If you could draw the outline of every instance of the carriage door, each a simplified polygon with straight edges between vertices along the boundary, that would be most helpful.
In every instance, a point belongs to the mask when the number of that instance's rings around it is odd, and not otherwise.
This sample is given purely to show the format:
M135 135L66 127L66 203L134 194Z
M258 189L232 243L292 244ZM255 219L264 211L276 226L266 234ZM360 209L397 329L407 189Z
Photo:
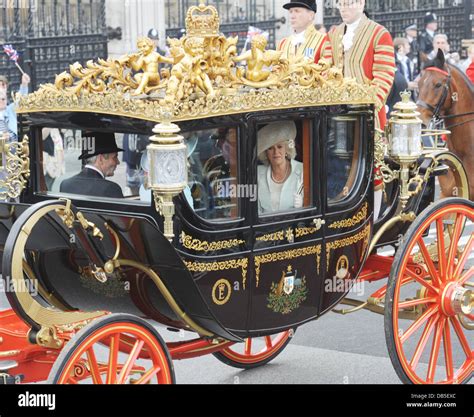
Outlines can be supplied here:
M343 108L332 108L324 122L323 131L325 157L323 163L326 181L326 202L327 210L325 216L325 252L326 256L325 277L322 289L322 297L321 312L323 313L334 307L350 291L349 298L355 298L359 295L363 295L364 287L358 284L353 286L355 280L358 276L367 253L372 232L373 172L373 162L368 144L370 138L366 115L355 112L350 112Z
M317 132L320 119L312 114L298 114L254 120L253 129L253 139L256 143L258 158L254 158L253 168L258 191L254 209L253 232L254 236L253 259L254 272L252 286L251 316L249 322L249 330L254 332L273 333L290 326L296 326L317 316L319 300L320 274L322 266L323 223L321 214L319 174L319 142Z
M228 330L237 333L245 332L246 328L249 297L248 288L248 270L251 253L251 230L247 217L249 197L239 191L245 191L240 185L246 182L246 171L238 165L244 153L241 148L245 143L239 139L247 132L245 125L232 125L226 120L226 126L210 126L198 127L202 122L191 124L192 131L182 130L188 147L188 180L189 186L184 192L180 207L177 211L179 218L179 239L177 247L206 304L217 321Z

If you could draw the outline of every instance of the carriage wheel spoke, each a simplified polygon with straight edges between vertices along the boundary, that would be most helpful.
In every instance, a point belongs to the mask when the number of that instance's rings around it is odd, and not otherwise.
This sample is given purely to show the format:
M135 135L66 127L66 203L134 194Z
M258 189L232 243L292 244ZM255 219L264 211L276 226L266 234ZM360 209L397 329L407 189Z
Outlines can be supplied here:
M470 269L463 274L459 280L459 281L461 285L465 285L470 278L474 275L474 267L471 267Z
M459 240L462 232L462 227L464 223L465 215L458 215L455 222L453 233L451 239L448 255L447 272L447 276L450 281L453 277L454 269L454 264L456 256L456 252L458 245Z
M152 368L143 375L135 384L147 384L154 376L160 372L161 372L161 368L159 367L156 367Z
M473 352L470 347L465 335L462 327L459 321L458 317L451 317L451 322L453 325L456 334L466 355L467 358L472 360L473 354Z
M450 327L449 320L445 320L444 327L443 337L443 341L445 357L446 371L448 383L452 379L454 375L453 362L452 348L451 333Z
M425 313L412 324L400 338L400 340L402 344L406 342L423 324L435 314L436 314L438 310L438 305L433 305L435 306L430 307Z
M443 220L442 218L437 220L436 224L438 241L438 255L439 271L439 275L442 282L446 279L446 265L447 261L446 256L446 251L444 234L445 230Z
M245 354L247 355L251 355L252 345L252 338L247 338L245 342Z
M428 341L433 331L435 325L438 320L438 316L434 316L436 317L431 317L424 330L415 350L413 357L410 363L411 369L415 370L424 351Z
M90 370L91 374L94 384L103 384L103 382L101 378L100 372L93 347L92 345L86 352L89 364L90 364Z
M266 336L265 339L267 349L271 350L270 349L273 347L271 336Z
M108 368L107 373L106 384L115 384L117 376L117 371L118 355L119 349L120 335L115 333L111 339L110 344L110 348Z
M420 249L431 277L434 284L438 286L439 286L440 282L438 272L431 258L428 250L423 240L423 238L420 238L417 242L418 245Z
M435 303L437 302L437 298L433 297L429 298L427 298L412 300L399 303L398 306L399 310L417 306L420 305L430 304Z
M428 289L435 293L439 293L439 289L434 286L430 283L419 276L409 268L407 267L405 270L406 274L423 286Z
M464 251L459 260L458 264L454 273L454 277L459 277L465 266L465 265L469 258L473 248L474 244L474 235L471 235L470 239L465 247Z
M125 363L123 368L119 375L117 383L119 384L123 384L126 379L129 375L133 366L141 351L143 347L144 343L145 342L141 340L137 340L134 345L132 349L126 362Z
M444 318L440 318L436 326L435 337L434 335L432 346L428 371L427 378L427 382L432 384L434 382L441 344L441 340L446 319Z

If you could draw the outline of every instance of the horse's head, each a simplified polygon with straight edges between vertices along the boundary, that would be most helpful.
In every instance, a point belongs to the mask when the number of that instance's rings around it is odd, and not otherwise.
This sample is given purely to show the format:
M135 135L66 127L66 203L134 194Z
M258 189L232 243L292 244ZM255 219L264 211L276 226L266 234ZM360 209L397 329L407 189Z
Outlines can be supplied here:
M443 51L439 50L435 59L428 61L424 64L422 75L419 81L419 87L418 110L425 125L428 125L433 116L439 117L442 110L450 105L452 98L449 94L451 79L451 72L447 64Z

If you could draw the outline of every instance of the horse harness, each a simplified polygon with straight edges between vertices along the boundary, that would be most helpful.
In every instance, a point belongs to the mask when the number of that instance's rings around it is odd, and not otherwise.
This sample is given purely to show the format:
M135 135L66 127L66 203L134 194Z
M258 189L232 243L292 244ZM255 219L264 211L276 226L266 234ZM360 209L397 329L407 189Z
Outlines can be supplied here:
M441 73L447 77L446 81L443 87L443 91L441 96L436 106L435 107L428 103L422 100L417 100L417 106L430 110L433 114L430 124L437 125L441 124L445 120L457 118L474 114L474 112L470 112L461 114L457 114L444 116L441 115L441 111L446 102L449 93L451 88L452 77L450 69L448 65L447 71L436 67L425 68L426 71L433 71ZM451 126L448 128L453 128L459 126L472 122L474 118ZM452 101L458 101L457 93L452 93Z

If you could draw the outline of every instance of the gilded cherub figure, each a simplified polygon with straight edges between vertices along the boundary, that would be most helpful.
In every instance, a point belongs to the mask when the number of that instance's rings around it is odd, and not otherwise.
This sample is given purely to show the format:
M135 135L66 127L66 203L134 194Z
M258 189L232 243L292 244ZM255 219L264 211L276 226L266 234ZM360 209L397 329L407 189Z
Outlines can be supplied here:
M255 35L251 42L251 49L240 56L233 58L234 62L238 62L247 61L247 70L245 74L246 79L252 82L262 82L267 80L271 74L271 71L263 68L276 64L279 64L282 53L281 51L265 51L268 41L264 35Z
M134 79L138 83L138 87L133 94L136 95L146 94L148 89L159 86L160 82L159 63L175 64L175 58L167 58L155 51L155 45L154 41L146 37L140 37L137 42L137 46L140 52L127 57L126 59L134 71L143 71L134 75Z
M183 58L178 63L174 65L171 71L171 76L168 83L167 96L168 101L181 100L186 92L186 84L189 84L193 91L199 89L207 95L211 96L215 94L214 88L210 79L206 72L209 66L208 62L204 59L205 51L205 46L204 39L192 37L185 40L183 45L185 54Z

